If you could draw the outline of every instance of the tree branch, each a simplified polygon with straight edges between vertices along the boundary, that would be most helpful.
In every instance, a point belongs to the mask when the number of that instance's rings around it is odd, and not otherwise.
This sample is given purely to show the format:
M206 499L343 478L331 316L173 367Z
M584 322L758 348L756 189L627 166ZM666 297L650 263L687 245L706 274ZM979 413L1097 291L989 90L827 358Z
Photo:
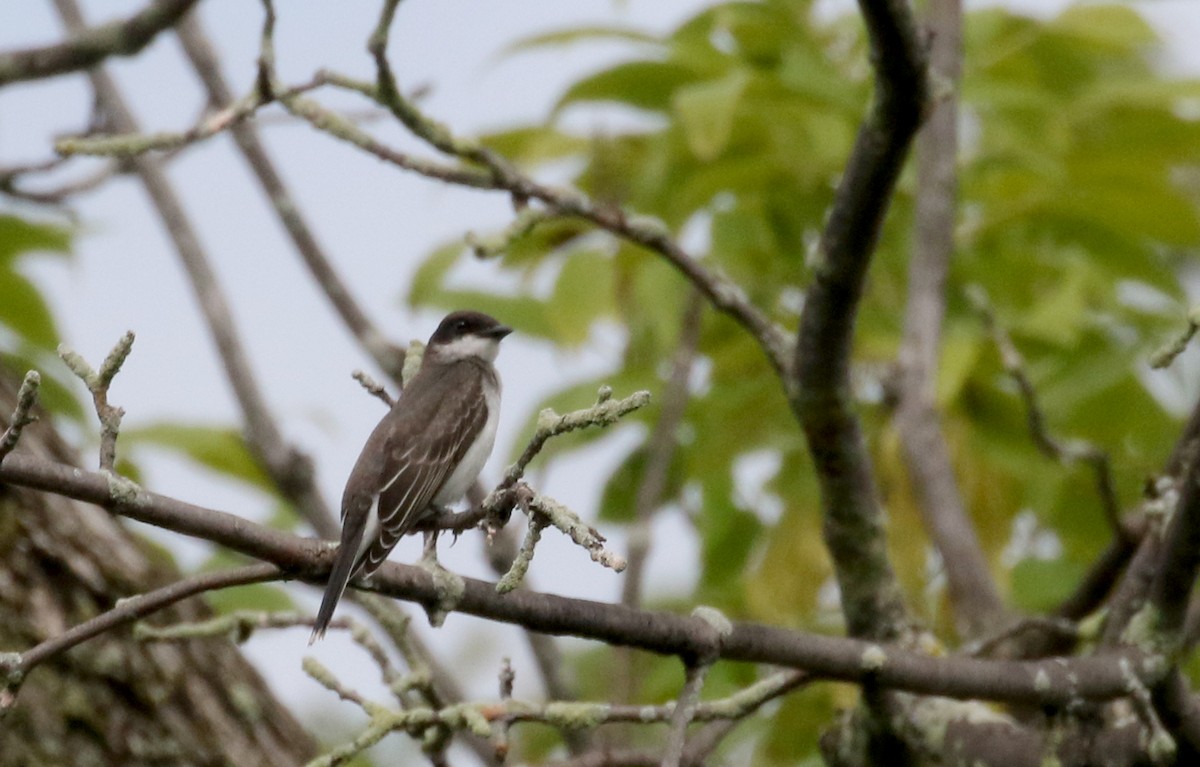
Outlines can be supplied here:
M329 258L317 240L266 151L254 126L247 122L238 122L229 128L234 140L317 285L322 289L344 324L383 371L395 381L400 382L405 351L388 342L386 335L375 326L335 270ZM194 15L184 19L176 31L189 61L205 88L211 103L218 108L226 108L234 102L233 94L221 72L220 63L199 18Z
M1035 445L1044 455L1066 465L1081 461L1092 467L1104 517L1116 535L1130 536L1122 522L1120 505L1111 468L1111 461L1106 451L1083 439L1060 440L1051 434L1034 385L1027 373L1024 359L1006 330L997 319L981 286L973 286L968 292L968 297L982 317L1000 354L1004 369L1016 384L1026 411L1029 432Z
M108 401L108 391L112 381L131 351L135 337L132 331L127 331L117 343L103 362L98 372L93 370L83 357L65 345L60 345L58 351L59 355L72 372L83 381L92 396L94 408L101 426L101 433L99 453L99 468L113 472L116 459L116 443L121 422L125 412L121 407L111 405Z
M0 463L17 446L24 427L36 421L38 417L30 413L36 402L41 379L37 371L30 370L26 373L17 395L17 401L7 426L0 437Z
M914 237L908 271L909 280L903 340L899 354L900 384L896 421L909 478L916 495L924 527L945 565L949 596L961 635L971 637L998 628L1006 612L975 530L963 502L936 403L936 385L946 301L945 286L954 249L957 186L958 106L957 90L961 72L962 42L962 12L960 0L932 0L926 7L930 52L931 77L941 86L936 102L916 141L917 186Z
M311 459L286 443L271 414L253 376L251 367L239 340L229 307L197 234L159 162L148 156L135 156L131 161L174 245L187 274L244 416L246 440L286 499L294 503L304 518L324 537L337 538L339 526L315 487ZM89 77L99 103L117 132L135 134L140 128L115 83L100 67L89 70ZM82 31L84 23L76 0L54 0L55 6L71 32Z
M10 707L25 676L40 664L100 634L147 616L190 597L209 591L235 586L277 580L285 576L280 568L268 563L256 563L223 571L198 574L143 594L119 600L115 607L60 634L44 641L25 652L0 655L0 681L6 682L0 690L0 711Z
M16 82L42 79L86 69L95 66L110 56L130 56L139 53L160 33L173 25L196 4L198 0L154 0L147 7L124 20L112 22L92 28L75 31L72 38L56 45L19 50L0 54L0 86Z
M1023 662L928 656L892 645L821 635L739 622L713 646L711 624L702 618L626 607L521 590L497 596L494 584L465 577L457 611L550 634L577 636L662 654L699 657L714 653L721 659L754 662L807 670L817 678L857 682L868 680L882 687L957 698L975 698L1041 705L1060 705L1081 699L1106 699L1126 695L1128 681L1117 665L1125 657L1142 681L1151 687L1167 670L1164 663L1136 648L1086 657ZM185 535L201 538L275 565L291 577L320 583L328 575L334 552L323 542L260 526L242 518L116 483L108 476L14 452L0 466L0 481L95 503L124 516ZM387 563L368 581L353 584L392 597L434 606L440 598L432 576L425 568Z
M820 483L825 536L834 564L849 632L854 636L893 639L905 632L906 612L902 594L887 555L883 521L863 434L852 403L849 376L854 324L866 274L898 175L926 104L925 66L908 4L900 0L861 0L860 5L868 32L875 75L875 101L858 134L820 242L813 282L807 293L798 331L792 377L788 382L790 403L804 430Z

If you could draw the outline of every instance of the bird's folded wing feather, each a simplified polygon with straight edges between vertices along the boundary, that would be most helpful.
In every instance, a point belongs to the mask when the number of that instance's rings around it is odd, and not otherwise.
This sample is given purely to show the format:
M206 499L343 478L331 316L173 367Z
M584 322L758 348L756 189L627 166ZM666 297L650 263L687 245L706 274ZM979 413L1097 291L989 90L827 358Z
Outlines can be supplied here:
M426 391L457 391L455 395L425 407L414 407L413 412L431 415L421 423L414 421L398 424L386 445L378 507L380 525L378 537L363 554L363 574L370 574L380 566L400 538L412 530L486 423L488 414L478 377L461 375L454 369L447 371L447 380L437 387L422 387ZM462 387L471 387L473 391L462 392Z

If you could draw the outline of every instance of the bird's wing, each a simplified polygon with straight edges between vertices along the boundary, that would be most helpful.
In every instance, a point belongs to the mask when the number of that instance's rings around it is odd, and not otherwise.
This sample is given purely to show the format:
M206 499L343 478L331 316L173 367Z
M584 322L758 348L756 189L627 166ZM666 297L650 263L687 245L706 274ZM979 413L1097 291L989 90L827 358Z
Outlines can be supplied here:
M486 423L488 415L481 379L465 365L455 365L442 372L444 379L435 386L423 386L420 393L454 391L461 394L431 403L413 403L413 412L424 416L419 419L408 419L399 424L385 443L384 461L377 510L379 521L379 534L364 553L362 564L364 574L369 574L379 567L401 537L412 530Z

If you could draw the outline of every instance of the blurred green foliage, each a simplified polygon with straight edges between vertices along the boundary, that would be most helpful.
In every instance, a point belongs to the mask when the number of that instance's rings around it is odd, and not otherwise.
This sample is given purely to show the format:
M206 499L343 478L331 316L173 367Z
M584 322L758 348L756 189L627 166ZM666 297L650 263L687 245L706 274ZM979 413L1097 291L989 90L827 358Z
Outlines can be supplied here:
M963 493L997 577L1017 608L1044 609L1063 596L1110 537L1091 476L1084 467L1062 467L1040 455L1029 437L1022 408L964 288L982 285L1024 356L1055 434L1089 439L1111 452L1122 503L1136 503L1144 478L1159 470L1178 432L1177 414L1189 393L1180 383L1170 403L1150 394L1144 360L1186 315L1181 277L1200 242L1200 179L1195 151L1200 144L1200 82L1163 75L1161 40L1130 6L1088 3L1041 20L993 7L968 14L962 99L959 214L938 396ZM869 72L859 19L817 17L805 0L724 3L702 11L658 40L630 31L591 29L544 36L512 46L521 53L598 39L627 39L632 58L570 85L545 124L495 132L482 140L525 167L560 182L563 174L596 201L659 217L708 264L728 272L777 322L794 329L809 276L806 264L870 96ZM734 323L710 311L704 317L700 345L702 377L687 408L664 507L685 507L701 541L695 591L671 598L717 606L733 618L828 630L830 611L819 598L831 575L821 539L816 486L798 427L760 350ZM554 221L518 238L500 262L520 287L503 297L458 287L451 271L470 251L456 242L431 254L409 294L411 304L446 309L467 304L495 312L522 333L574 350L602 323L620 328L625 344L616 370L553 395L544 405L565 409L585 405L599 384L660 390L679 335L689 285L656 256L573 221ZM915 609L949 639L950 625L908 482L884 392L901 336L915 181L910 167L892 205L858 322L856 384L889 519L894 558ZM759 765L792 764L811 752L835 696L829 689L793 696L772 712L769 727L743 726ZM625 523L646 461L638 447L610 478L600 514L607 526ZM762 490L783 506L779 516L738 492L738 460L766 452L780 460ZM649 659L638 699L660 700L678 689L676 661ZM605 698L612 674L587 672L611 663L605 650L579 658L584 697ZM578 110L621 115L625 128L582 137L569 129ZM1014 546L1014 518L1030 509L1050 553ZM606 436L589 431L555 446L550 458ZM708 693L745 670L717 666ZM648 425L658 417L657 404L639 414Z
M0 209L0 365L18 380L27 370L38 369L42 376L38 399L50 412L78 421L83 420L85 411L69 385L70 373L55 359L60 337L50 306L35 285L23 272L23 266L28 260L38 257L69 257L71 230L51 221L27 218Z

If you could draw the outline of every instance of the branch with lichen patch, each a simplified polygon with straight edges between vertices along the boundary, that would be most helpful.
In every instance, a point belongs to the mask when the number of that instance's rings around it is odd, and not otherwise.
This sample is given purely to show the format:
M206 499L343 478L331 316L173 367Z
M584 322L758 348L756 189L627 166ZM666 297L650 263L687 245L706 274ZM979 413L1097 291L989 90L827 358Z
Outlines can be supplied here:
M575 430L596 426L609 426L622 417L648 404L651 396L648 390L640 390L620 400L612 400L612 389L605 385L598 392L596 404L591 407L560 415L552 409L545 409L539 414L535 433L520 457L508 470L497 490L512 487L524 474L525 469L550 438Z
M1150 366L1155 369L1162 369L1168 367L1186 348L1190 341L1200 329L1200 306L1191 308L1186 317L1186 326L1170 340L1152 354L1149 360Z
M38 391L40 384L40 375L37 371L31 370L26 373L17 395L17 402L9 422L8 426L0 437L0 462L16 447L24 427L36 421L37 416L30 413L37 400Z
M113 608L44 641L23 653L0 653L0 716L15 703L17 692L28 673L41 664L98 635L152 614L190 597L209 591L236 586L282 579L286 577L282 569L273 564L262 562L222 571L205 573L188 577L146 593L119 600Z
M804 686L814 678L798 670L777 672L725 698L704 702L698 701L700 683L689 684L688 699L655 706L628 705L588 702L563 702L533 703L502 694L498 701L459 704L438 709L389 709L365 699L361 694L345 686L324 666L310 658L305 660L305 671L320 684L343 699L355 703L370 717L370 722L357 736L314 761L309 766L340 764L394 732L405 731L415 738L428 738L431 730L465 731L482 736L496 729L505 733L513 724L538 723L564 731L591 729L604 724L625 723L647 725L696 722L738 721L756 712L764 705ZM702 680L703 674L693 674L691 679Z
M99 468L110 472L114 470L116 455L116 443L124 410L120 407L109 405L108 392L112 381L131 351L135 336L132 331L127 331L108 354L98 371L93 370L83 357L65 345L59 345L58 354L71 371L84 382L92 396L95 410L101 425L101 434L99 456Z

